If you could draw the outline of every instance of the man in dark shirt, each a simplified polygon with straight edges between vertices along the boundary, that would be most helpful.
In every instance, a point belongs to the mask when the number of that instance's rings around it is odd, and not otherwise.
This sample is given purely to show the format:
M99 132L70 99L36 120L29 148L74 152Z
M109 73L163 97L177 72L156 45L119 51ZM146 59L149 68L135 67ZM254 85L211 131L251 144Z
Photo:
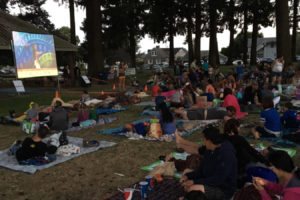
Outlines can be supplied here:
M67 130L68 128L68 126L69 120L67 111L62 107L62 103L60 101L56 101L55 103L55 107L51 113L50 114L50 121L49 123L51 130L62 131Z
M52 146L48 147L45 143L42 142L42 139L46 137L50 132L48 127L42 126L38 129L38 132L31 138L27 138L23 141L22 145L16 152L16 157L19 162L22 161L32 158L39 157L43 157L47 154L45 153L54 154L56 150L56 147Z
M228 140L223 141L224 136L220 134L218 128L208 128L203 131L204 135L204 143L206 147L203 160L199 167L194 171L189 172L185 171L183 177L182 175L181 181L187 192L195 191L199 191L203 192L208 200L221 199L230 199L233 195L236 189L237 183L237 162L234 148Z
M255 80L250 86L246 87L245 92L244 90L243 100L243 104L246 105L252 104L257 105L260 103L261 103L262 97L261 91L257 82ZM257 95L257 101L255 98Z

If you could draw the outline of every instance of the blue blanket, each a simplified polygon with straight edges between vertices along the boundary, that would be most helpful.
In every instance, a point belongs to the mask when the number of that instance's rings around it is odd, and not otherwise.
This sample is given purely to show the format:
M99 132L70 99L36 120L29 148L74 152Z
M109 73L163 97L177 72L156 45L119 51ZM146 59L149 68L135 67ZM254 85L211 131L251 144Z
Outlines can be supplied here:
M108 109L104 108L98 108L97 111L98 114L110 114L119 112L129 110L126 108L114 109L112 108Z
M145 110L140 114L143 116L154 116L158 117L159 115L159 111L157 111L147 110L149 109Z
M99 133L104 134L109 134L118 135L118 134L127 132L125 128L125 126L121 126L121 127L109 129L104 130L100 130ZM143 122L148 122L149 124L150 120L151 119L140 119L142 120L138 120L130 123L131 124L137 124Z

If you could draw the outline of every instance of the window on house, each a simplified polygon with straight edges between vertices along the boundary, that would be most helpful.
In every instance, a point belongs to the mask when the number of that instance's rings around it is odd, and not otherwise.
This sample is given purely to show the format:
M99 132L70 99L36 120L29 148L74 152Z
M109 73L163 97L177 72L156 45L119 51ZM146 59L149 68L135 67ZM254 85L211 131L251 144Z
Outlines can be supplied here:
M153 64L153 60L151 59L149 59L148 62L148 64Z
M153 56L157 56L157 55L156 51L152 51L151 54Z

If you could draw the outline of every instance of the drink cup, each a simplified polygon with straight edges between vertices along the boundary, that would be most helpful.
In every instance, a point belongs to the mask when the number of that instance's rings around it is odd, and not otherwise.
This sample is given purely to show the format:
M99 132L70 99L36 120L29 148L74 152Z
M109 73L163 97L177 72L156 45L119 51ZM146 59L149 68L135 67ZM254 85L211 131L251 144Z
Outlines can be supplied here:
M134 190L130 188L125 188L127 189L124 189L125 200L132 200L133 194L133 192Z
M145 181L143 181L139 183L141 187L141 197L142 199L146 199L147 197L148 183Z
M152 190L154 186L154 184L153 175L149 175L145 177L146 182L147 180L148 186L148 190Z

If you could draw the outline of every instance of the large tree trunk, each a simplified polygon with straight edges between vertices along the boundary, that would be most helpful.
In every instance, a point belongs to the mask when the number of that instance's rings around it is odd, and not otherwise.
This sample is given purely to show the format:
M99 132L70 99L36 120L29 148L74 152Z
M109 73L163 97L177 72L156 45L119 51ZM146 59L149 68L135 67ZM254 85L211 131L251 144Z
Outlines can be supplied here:
M133 28L131 28L129 36L130 40L130 58L131 66L132 68L136 68L136 43L135 36Z
M258 23L256 19L257 15L255 14L254 13L253 29L252 34L252 38L251 53L251 57L250 64L252 65L256 65L257 57L257 46L258 30Z
M76 37L75 22L74 7L74 0L69 0L69 4L70 20L70 29L71 43L75 45L76 45Z
M195 30L196 28L195 35L195 49L194 56L197 62L197 64L200 64L201 62L201 34L202 36L201 29L201 24L202 26L201 17L201 0L196 0L196 25Z
M229 48L229 52L227 64L232 64L233 60L233 56L234 40L234 32L235 34L234 26L234 22L235 2L234 0L230 0L229 7L230 11L229 13L230 17L229 22L230 40Z
M192 31L192 27L193 25L191 17L188 17L188 25L187 29L188 29L187 39L188 43L189 59L189 65L193 62L194 58L194 51L193 53L194 49L193 46Z
M298 20L298 10L299 0L294 0L293 11L293 25L292 46L292 60L295 61L296 61L296 45L297 47L296 42L297 36Z
M216 7L214 0L210 0L209 3L209 8L210 28L210 34L209 51L209 64L213 66L216 66L217 64L217 54L216 56L217 51L216 47L217 47L216 43L217 37L217 21L216 14L217 16Z
M169 67L175 68L175 62L174 47L174 38L173 31L170 31L169 36Z
M215 51L216 58L216 61L217 65L220 65L220 59L218 47L218 41L216 37L215 44L216 48L215 46L216 53Z
M243 60L244 64L247 64L248 54L248 22L249 24L248 19L248 13L247 6L245 6L244 9L243 13L244 17L244 21L243 34L244 34L243 41Z
M276 26L277 46L277 57L279 57L283 56L285 61L285 65L287 65L292 62L291 55L291 40L289 30L290 30L289 23L289 15L288 0L276 0Z
M71 43L75 45L77 45L76 42L76 36L75 23L74 6L74 0L69 0L69 4L70 20L70 35ZM71 83L73 86L75 82L74 69L76 64L75 59L76 61L76 54L77 53L73 52L68 55L69 64L70 68L70 73Z
M101 29L101 13L100 8L101 4L100 0L95 0L91 1L86 1L87 7L86 5L87 25L87 30L88 52L88 72L89 76L97 77L99 72L103 71L104 67L103 54L102 50Z

